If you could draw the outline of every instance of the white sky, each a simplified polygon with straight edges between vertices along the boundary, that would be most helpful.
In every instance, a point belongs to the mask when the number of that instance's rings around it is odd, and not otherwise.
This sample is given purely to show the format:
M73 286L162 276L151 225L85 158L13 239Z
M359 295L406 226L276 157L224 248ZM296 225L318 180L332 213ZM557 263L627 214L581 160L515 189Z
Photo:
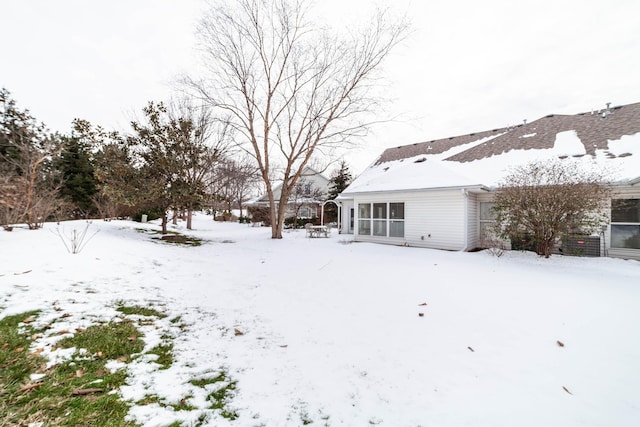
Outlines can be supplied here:
M532 120L551 113L573 114L603 107L607 101L616 105L640 102L640 24L640 3L636 0L543 0L514 2L505 0L398 0L386 2L400 14L406 12L413 22L412 37L396 50L387 64L388 92L393 100L388 106L388 115L403 115L401 120L381 125L345 157L357 174L376 158L384 148L500 127ZM166 100L172 92L171 82L174 77L196 67L194 28L206 0L147 0L125 1L42 0L0 1L1 38L0 85L8 89L22 108L29 108L34 116L54 130L69 132L72 119L78 116L110 129L127 130L130 119L150 100ZM318 7L335 23L366 15L373 10L374 2L363 0L318 0Z

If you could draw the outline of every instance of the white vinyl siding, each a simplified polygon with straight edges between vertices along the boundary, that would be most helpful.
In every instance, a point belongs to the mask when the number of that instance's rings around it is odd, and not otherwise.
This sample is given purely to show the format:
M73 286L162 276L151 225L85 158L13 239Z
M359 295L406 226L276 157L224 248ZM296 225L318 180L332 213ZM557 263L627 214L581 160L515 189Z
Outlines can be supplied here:
M477 196L473 194L468 194L467 205L467 250L471 250L476 248L480 246L479 229L478 217L479 205L477 200Z
M465 245L465 230L464 199L464 194L460 189L453 190L442 190L419 192L407 192L354 195L354 201L356 206L362 203L367 204L404 202L404 238L383 237L358 233L354 236L355 240L382 243L406 244L410 246L415 246L453 250L463 250ZM360 221L360 215L356 220Z

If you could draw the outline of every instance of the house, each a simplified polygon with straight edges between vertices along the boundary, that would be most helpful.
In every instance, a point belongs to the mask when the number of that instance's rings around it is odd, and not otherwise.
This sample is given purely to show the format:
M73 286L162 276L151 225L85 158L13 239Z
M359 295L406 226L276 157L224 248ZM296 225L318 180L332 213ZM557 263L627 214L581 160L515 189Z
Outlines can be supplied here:
M549 115L530 123L396 147L388 149L335 199L341 204L341 232L353 234L354 240L450 250L468 251L481 247L483 235L491 224L491 205L496 187L510 166L527 163L533 160L556 158L594 164L616 171L609 223L598 237L600 254L616 257L640 259L640 102L574 115Z
M321 206L326 199L329 189L329 179L324 176L319 172L309 167L305 167L300 178L290 196L285 217L286 218L295 217L305 219L319 218L321 214ZM269 202L268 195L265 194L247 203L248 208L269 207ZM273 190L274 198L276 202L280 199L282 183L274 185Z

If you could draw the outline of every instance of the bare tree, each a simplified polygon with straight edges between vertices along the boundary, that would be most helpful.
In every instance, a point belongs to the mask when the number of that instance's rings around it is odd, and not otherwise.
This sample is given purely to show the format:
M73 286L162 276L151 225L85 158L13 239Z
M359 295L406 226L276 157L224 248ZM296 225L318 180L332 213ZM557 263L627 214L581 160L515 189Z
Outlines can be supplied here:
M240 216L243 216L243 204L256 189L259 178L258 170L253 161L246 157L236 156L226 158L218 162L212 170L210 182L210 195L214 205L218 204L223 206L223 210L229 211L236 205L240 211ZM213 206L214 212L217 207Z
M23 178L14 174L0 174L0 224L5 230L10 231L13 229L12 224L18 223L22 216L21 201L22 201L20 188L24 188Z
M203 99L215 107L228 113L239 136L238 142L246 145L257 164L268 195L273 238L282 238L283 222L288 199L303 171L314 155L326 154L342 144L364 134L371 123L370 115L379 100L373 93L373 84L383 61L394 47L405 37L408 27L404 21L391 21L385 12L378 13L366 27L345 37L336 36L311 24L307 18L309 7L306 0L239 0L234 2L224 2L210 10L200 23L199 32L206 67L210 74L205 80L186 79L186 83ZM275 200L271 177L276 168L282 185L279 201Z
M19 111L10 96L9 92L3 89L0 93L0 98L4 106L0 130L0 174L5 182L12 184L2 185L3 193L0 197L2 208L8 218L25 222L30 229L38 229L57 205L57 194L61 183L55 172L50 168L51 160L63 149L59 135L50 135L43 124L38 124L28 111Z
M604 174L598 170L581 168L575 162L566 161L537 161L513 168L500 185L495 199L496 227L502 238L520 239L525 235L535 248L537 254L548 258L559 238L570 233L589 233L596 230L607 221L606 210L611 191L605 180Z

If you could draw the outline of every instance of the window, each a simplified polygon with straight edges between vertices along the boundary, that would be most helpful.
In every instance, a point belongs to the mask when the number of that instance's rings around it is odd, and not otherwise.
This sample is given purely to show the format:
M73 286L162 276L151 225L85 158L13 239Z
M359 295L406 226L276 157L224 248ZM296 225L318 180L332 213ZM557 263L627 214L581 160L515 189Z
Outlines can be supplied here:
M640 223L640 199L612 199L612 222L619 223L617 222L628 223Z
M304 194L306 195L310 195L311 191L311 184L308 183L304 185Z
M311 218L312 216L310 207L306 206L304 206L299 209L299 218Z
M389 237L404 237L404 203L390 203L389 206Z
M387 236L387 203L373 203L373 219L374 217L373 226L373 236Z
M495 202L480 202L480 237L481 241L493 237L493 233L494 234L492 229L495 223L495 219L496 215L493 209Z
M404 237L404 203L364 203L358 205L358 234L363 235L370 235L384 237Z
M363 235L371 235L371 204L358 204L358 234Z
M640 249L640 199L612 199L611 212L611 248Z

